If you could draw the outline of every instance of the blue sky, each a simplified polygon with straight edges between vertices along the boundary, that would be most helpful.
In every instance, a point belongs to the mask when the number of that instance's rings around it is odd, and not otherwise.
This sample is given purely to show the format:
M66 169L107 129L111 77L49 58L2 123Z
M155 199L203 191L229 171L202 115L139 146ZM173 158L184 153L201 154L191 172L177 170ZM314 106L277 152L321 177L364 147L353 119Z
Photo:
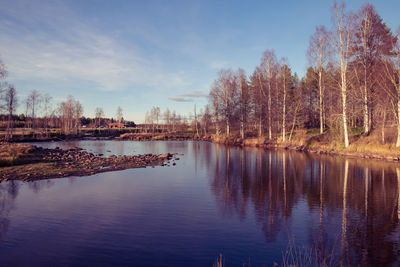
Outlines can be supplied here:
M162 111L167 107L184 115L193 112L194 103L200 110L207 102L206 96L220 68L243 68L249 75L259 63L263 52L267 49L274 49L278 57L286 57L293 71L302 76L307 66L306 52L309 38L318 24L331 28L331 9L333 1L324 0L298 1L213 1L194 0L190 1L95 1L91 0L71 1L0 0L0 56L9 70L8 81L16 86L21 102L31 90L36 89L43 94L47 93L53 97L54 106L71 95L84 105L84 115L93 117L95 108L103 107L106 117L114 117L118 106L122 106L124 118L141 123L144 119L144 114L154 106L159 106ZM387 1L370 1L387 24L394 30L400 25L399 15L400 0ZM348 10L357 11L366 1L355 0L346 2ZM25 112L22 103L17 111Z

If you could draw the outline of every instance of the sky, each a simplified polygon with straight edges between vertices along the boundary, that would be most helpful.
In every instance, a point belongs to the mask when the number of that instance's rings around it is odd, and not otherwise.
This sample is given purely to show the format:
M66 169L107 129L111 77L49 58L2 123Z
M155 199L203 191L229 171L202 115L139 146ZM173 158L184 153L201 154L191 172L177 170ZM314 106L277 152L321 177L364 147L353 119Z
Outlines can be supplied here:
M198 111L208 103L207 96L220 68L243 68L249 76L260 63L263 52L267 49L273 49L278 58L286 57L292 70L302 77L308 65L306 53L310 36L314 33L316 26L321 25L331 28L331 8L334 0L284 1L242 1L198 0L180 1L168 0L151 1L52 0L46 1L24 0L0 0L0 58L6 66L9 74L6 81L16 86L20 104L17 113L24 113L24 99L33 89L52 97L54 107L70 95L82 103L85 116L94 117L96 107L103 107L106 117L115 117L119 105L122 109L124 118L139 123L144 121L145 113L155 106L159 106L162 112L167 108L185 116L194 110L195 103ZM368 1L373 4L385 23L394 30L400 25L400 1L396 0ZM348 10L356 11L367 1L353 0L345 2Z

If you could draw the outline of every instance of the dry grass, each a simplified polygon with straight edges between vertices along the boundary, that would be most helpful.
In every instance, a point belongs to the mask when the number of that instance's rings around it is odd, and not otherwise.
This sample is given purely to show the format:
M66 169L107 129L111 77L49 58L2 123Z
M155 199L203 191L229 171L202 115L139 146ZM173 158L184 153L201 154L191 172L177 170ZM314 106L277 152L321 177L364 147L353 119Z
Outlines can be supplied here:
M224 261L222 253L221 252L218 258L217 256L217 258L213 264L213 267L223 267L224 265Z
M5 143L0 143L0 166L2 166L13 165L26 156L31 152L34 151L34 147L30 145L19 144Z
M338 266L339 264L335 261L333 251L329 254L325 255L317 248L300 247L296 246L293 240L289 242L288 247L285 252L282 252L282 266L285 267L305 267L312 266L321 267Z

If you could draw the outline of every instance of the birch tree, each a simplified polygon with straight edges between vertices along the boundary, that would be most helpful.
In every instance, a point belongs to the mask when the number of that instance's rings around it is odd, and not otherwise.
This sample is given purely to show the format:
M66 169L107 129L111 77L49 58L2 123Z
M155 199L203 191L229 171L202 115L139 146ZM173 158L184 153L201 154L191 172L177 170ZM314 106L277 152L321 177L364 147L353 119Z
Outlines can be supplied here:
M369 4L365 4L357 14L356 25L356 30L354 36L354 41L352 47L352 54L354 54L356 66L360 66L362 75L360 75L363 95L363 124L364 132L368 134L373 127L374 120L373 119L374 112L373 111L375 103L375 87L377 79L375 79L374 70L381 60L382 56L389 56L392 54L393 44L393 36L388 28L377 13L373 5Z
M394 57L389 56L385 57L384 63L385 69L385 75L389 80L391 82L392 86L394 92L387 91L393 100L394 105L396 122L397 126L397 136L396 147L400 147L400 38L400 26L399 26L396 33L396 38L392 40L393 42L393 53Z
M7 75L7 72L6 67L2 60L0 58L0 79L4 79Z
M96 127L100 127L102 118L104 117L104 111L101 107L97 107L95 110L95 125Z
M220 119L224 122L225 126L225 133L228 138L231 132L231 125L236 114L238 110L238 77L230 70L222 69L219 73L218 79L214 83L210 95L211 104L213 108L214 112L214 116L216 121L216 130L218 136L220 129L219 123Z
M351 39L352 35L351 28L352 15L349 13L345 13L345 7L343 3L339 6L335 2L334 7L335 24L336 30L336 46L339 57L338 58L340 69L340 85L342 105L342 112L343 134L345 147L349 146L347 118L347 73L348 63L350 55L350 47Z
M52 97L51 97L47 94L46 93L43 97L43 122L45 130L46 137L48 137L48 132L49 122L51 115L53 112L51 107L51 103Z
M272 91L273 75L274 69L276 66L277 62L275 54L276 53L272 50L266 50L263 55L262 62L261 64L264 69L266 74L267 92L267 105L268 127L268 139L271 140L272 138Z
M27 108L29 105L31 120L32 124L31 125L32 129L35 129L36 127L35 118L36 120L36 113L38 108L39 102L40 104L41 94L36 90L32 90L30 94L28 95L27 100Z
M7 141L12 139L14 122L13 119L13 115L16 109L17 103L16 89L13 85L9 85L7 89L5 97L6 107L8 115L7 128L7 133L6 137Z
M121 107L119 106L118 106L116 114L116 118L119 124L119 129L121 129L121 124L123 116L123 111Z
M245 134L246 126L248 120L248 116L250 109L250 99L248 82L245 73L243 69L239 69L238 72L239 86L240 96L239 94L240 115L240 135L243 140L245 138Z
M291 80L292 78L291 71L287 64L283 64L283 65L280 70L280 74L279 76L282 93L282 141L285 142L286 140L286 127L287 109L287 105L286 107L288 89L290 88Z
M324 26L317 26L314 34L310 38L309 46L308 51L308 56L311 62L316 68L318 72L318 81L319 103L319 112L320 130L321 135L324 130L324 107L323 98L324 94L323 77L323 73L324 66L329 58L330 50L330 34Z

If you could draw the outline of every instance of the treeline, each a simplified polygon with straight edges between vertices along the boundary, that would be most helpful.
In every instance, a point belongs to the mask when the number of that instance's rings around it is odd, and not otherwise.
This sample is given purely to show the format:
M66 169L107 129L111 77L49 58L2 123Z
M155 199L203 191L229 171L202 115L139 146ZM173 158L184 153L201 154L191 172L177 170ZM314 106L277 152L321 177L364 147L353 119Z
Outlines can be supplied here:
M198 136L202 135L206 135L210 133L210 127L212 123L210 111L208 106L206 106L203 112L202 108L198 114L194 104L194 114L190 113L186 116L179 115L175 110L171 111L167 107L163 113L159 107L154 107L149 111L146 112L145 117L145 123L142 128L147 132L167 132L171 133L184 132L192 132Z
M17 92L15 86L6 82L7 72L6 67L0 59L0 129L6 129L5 140L11 140L13 136L14 128L31 129L34 134L41 134L48 137L52 128L61 129L61 133L68 135L73 134L78 134L81 126L92 127L105 127L108 123L115 122L125 122L122 113L122 108L118 106L116 114L116 120L112 119L104 118L104 112L102 108L96 108L95 113L95 118L87 118L83 116L83 106L78 100L71 96L65 100L55 105L51 96L47 94L41 94L36 90L32 90L26 98L21 100L17 96ZM24 113L15 115L17 106L24 108ZM134 125L134 122L126 122L129 125Z
M300 79L295 72L293 74L286 58L278 59L273 50L265 50L260 63L248 77L242 69L235 71L228 69L221 69L211 88L209 102L213 124L217 135L224 134L231 137L232 132L244 138L250 136L264 136L270 139L290 140L295 128L318 128L320 133L328 132L341 137L346 147L349 145L348 136L348 127L358 127L363 129L363 133L367 135L381 126L382 132L382 141L384 142L384 129L386 125L396 125L398 132L396 147L400 147L400 43L399 38L400 28L395 33L387 26L371 4L366 4L355 13L345 11L344 5L334 4L332 11L333 24L330 30L323 26L318 26L311 37L307 54L310 65L304 77Z

